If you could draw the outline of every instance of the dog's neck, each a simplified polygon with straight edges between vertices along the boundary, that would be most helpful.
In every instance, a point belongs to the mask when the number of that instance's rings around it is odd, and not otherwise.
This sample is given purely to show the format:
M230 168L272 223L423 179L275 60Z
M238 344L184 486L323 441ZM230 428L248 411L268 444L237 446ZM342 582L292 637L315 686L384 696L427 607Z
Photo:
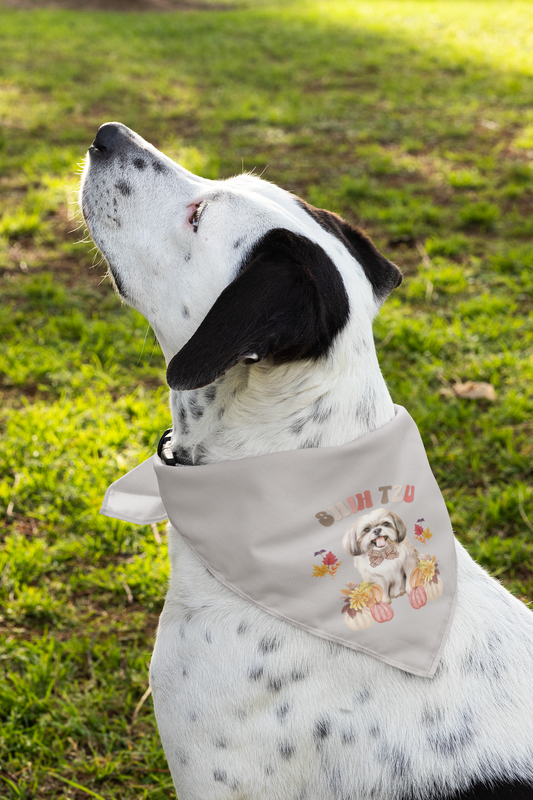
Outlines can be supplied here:
M335 446L351 441L387 423L394 415L393 404L380 370L371 334L367 341L349 342L344 337L337 343L333 354L317 362L300 361L274 366L265 361L251 366L237 365L208 387L196 390L171 392L173 430L170 449L182 463L204 464L308 447Z

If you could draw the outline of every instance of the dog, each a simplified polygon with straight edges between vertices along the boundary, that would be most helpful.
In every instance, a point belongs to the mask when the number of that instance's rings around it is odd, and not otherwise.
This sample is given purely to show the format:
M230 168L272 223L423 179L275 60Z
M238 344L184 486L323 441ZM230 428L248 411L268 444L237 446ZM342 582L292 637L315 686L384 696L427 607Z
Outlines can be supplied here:
M383 601L389 603L394 598L400 597L410 590L409 581L411 574L421 558L421 554L406 537L407 529L399 515L383 508L379 508L359 518L343 535L342 546L349 555L354 556L354 564L365 582L378 583L383 589Z
M151 663L151 683L157 724L179 800L497 800L532 800L533 787L533 614L471 559L457 542L458 584L456 612L437 672L432 679L416 677L361 653L316 637L270 615L225 587L207 570L170 525L168 530L171 576ZM227 180L207 180L191 174L119 122L102 125L89 151L81 182L81 208L92 238L106 259L117 293L148 319L165 354L173 430L163 457L170 463L204 464L299 448L342 445L380 427L393 418L393 404L377 361L371 322L387 296L401 282L401 273L363 234L336 215L313 207L281 188L246 173Z

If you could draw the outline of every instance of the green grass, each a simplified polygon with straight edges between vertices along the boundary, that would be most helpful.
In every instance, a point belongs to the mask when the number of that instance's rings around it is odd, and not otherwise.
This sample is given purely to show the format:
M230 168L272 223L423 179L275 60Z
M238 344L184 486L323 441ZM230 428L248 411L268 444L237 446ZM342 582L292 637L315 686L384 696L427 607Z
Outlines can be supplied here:
M55 11L0 11L0 216L0 393L0 513L2 517L0 653L0 796L8 798L171 798L170 779L156 733L150 698L134 713L147 688L147 667L168 574L164 532L99 517L98 509L107 484L152 452L159 434L169 423L163 359L143 318L120 303L101 280L103 268L90 269L94 256L89 242L79 243L72 194L77 184L76 167L101 122L118 118L194 171L216 178L255 168L271 180L364 226L407 277L385 306L374 327L380 360L395 402L405 404L418 422L460 541L519 597L533 600L533 391L533 109L533 19L528 1L434 0L249 1L230 10L161 14L120 14ZM470 379L492 382L498 394L495 403L455 399L445 392L454 381Z

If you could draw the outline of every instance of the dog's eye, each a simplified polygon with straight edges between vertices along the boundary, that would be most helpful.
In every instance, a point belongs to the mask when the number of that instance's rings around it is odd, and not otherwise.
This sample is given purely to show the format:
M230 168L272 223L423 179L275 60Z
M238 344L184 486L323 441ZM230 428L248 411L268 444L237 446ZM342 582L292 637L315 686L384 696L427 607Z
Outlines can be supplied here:
M391 527L391 523L388 521L384 521L382 524L385 526Z
M203 208L203 204L198 204L189 220L189 221L192 226L195 233L197 232L199 224L200 218Z
M194 232L196 232L198 228L200 215L198 209L199 208L196 208L190 220L190 222L193 228Z
M365 526L364 532L368 532L372 529L368 526L366 528Z

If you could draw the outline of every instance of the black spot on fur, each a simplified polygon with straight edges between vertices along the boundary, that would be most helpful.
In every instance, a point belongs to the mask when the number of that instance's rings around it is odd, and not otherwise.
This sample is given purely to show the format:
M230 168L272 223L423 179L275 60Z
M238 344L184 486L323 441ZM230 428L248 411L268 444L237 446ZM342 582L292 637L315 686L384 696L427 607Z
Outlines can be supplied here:
M277 708L276 713L278 719L282 724L285 720L286 716L289 711L290 707L288 703L283 703L282 705Z
M133 193L133 189L131 185L126 181L120 178L115 184L115 186L120 192L124 196L128 196Z
M233 249L238 249L241 245L242 243L242 239L237 239L234 243L233 247L235 248Z
M474 739L474 733L468 726L463 726L449 733L445 733L441 731L437 731L428 737L428 741L434 752L447 757L455 757L467 745Z
M434 727L438 725L442 725L444 717L444 713L442 709L438 706L430 709L431 708L426 707L422 713L421 720L422 724L426 727Z
M307 423L308 424L309 420L308 418L305 418L298 420L294 423L291 426L291 432L297 435L301 433L301 432Z
M189 426L187 420L187 413L185 408L182 405L179 410L178 417L181 433L184 435L188 435L189 431Z
M155 172L160 174L167 173L167 168L162 162L155 160L153 161L152 162L152 166Z
M215 385L211 385L205 388L204 394L205 400L209 405L215 400L217 392L217 388Z
M320 446L320 439L318 438L312 438L314 439L309 439L305 441L302 445L302 449L312 448L316 448Z
M383 743L380 747L378 753L378 760L387 765L390 769L393 775L398 778L405 777L407 773L411 771L411 764L410 759L402 749L397 746L393 746Z
M221 737L216 740L215 741L215 747L219 749L226 749L227 747L227 741L223 738Z
M355 731L352 728L341 731L341 740L344 745L354 744L356 738Z
M187 668L184 667L182 670L182 676L185 678L189 676L189 672Z
M171 361L167 370L168 384L175 389L193 389L211 383L251 352L257 353L260 361L268 357L277 365L300 359L317 359L327 354L336 336L345 327L349 314L349 302L342 278L334 263L320 246L303 236L279 227L270 231L256 243L244 260L238 275L222 292L195 333Z
M323 399L319 398L312 406L312 418L316 423L321 424L325 423L331 416L333 412L332 407L323 407Z
M331 724L329 720L325 719L319 719L315 724L313 732L313 736L318 745L330 735L331 731Z
M237 629L237 634L239 635L243 635L246 631L248 627L247 623L245 621L241 621Z
M196 396L191 396L189 400L189 409L194 420L198 420L203 416L204 412L204 408L200 405Z
M276 693L280 691L283 685L283 680L280 678L270 678L268 682L267 687L270 691Z
M177 464L189 466L194 465L189 451L182 447L177 447L173 452L172 466ZM168 464L172 463L167 459L162 459Z
M346 248L362 267L376 297L382 301L395 288L401 284L403 276L399 268L380 253L371 240L364 232L352 226L338 215L323 209L318 209L297 198L298 204L323 228L335 236Z
M191 255L192 254L188 253L184 256L184 261L187 262L189 262L191 259Z
M266 776L270 776L274 774L274 769L272 765L271 764L267 764L264 771Z
M183 750L183 749L179 748L176 751L176 755L178 759L179 764L182 766L188 766L189 761L187 753Z
M281 642L275 637L264 637L259 643L259 651L264 654L270 653L279 650L281 646Z
M219 769L215 768L213 771L213 775L215 782L220 782L226 784L227 782L227 775L226 771Z
M225 414L226 408L225 406L221 406L219 409L217 416L220 421Z
M133 164L135 168L142 171L146 168L146 164L145 160L139 157L138 157L133 160Z
M279 743L278 748L280 754L283 759L288 760L293 757L296 749L294 745L290 741L284 740Z
M261 666L257 666L259 667L253 667L249 670L248 675L248 676L251 680L256 681L260 680L262 677L264 672L264 668Z
M211 644L212 642L212 635L210 631L208 630L206 630L204 634L205 639L207 643Z
M294 669L291 673L291 680L295 682L298 682L303 680L307 678L307 674L303 671L298 669Z
M369 728L368 731L370 735L374 738L378 738L380 735L380 728L378 724L376 723L372 723Z
M362 705L366 703L370 700L372 696L371 692L367 686L363 687L354 694L354 698L356 702Z
M190 721L195 722L197 721L198 717L198 713L194 710L193 710L189 712L189 717Z
M190 315L189 309L185 306L183 306L182 309L182 316L187 319Z

